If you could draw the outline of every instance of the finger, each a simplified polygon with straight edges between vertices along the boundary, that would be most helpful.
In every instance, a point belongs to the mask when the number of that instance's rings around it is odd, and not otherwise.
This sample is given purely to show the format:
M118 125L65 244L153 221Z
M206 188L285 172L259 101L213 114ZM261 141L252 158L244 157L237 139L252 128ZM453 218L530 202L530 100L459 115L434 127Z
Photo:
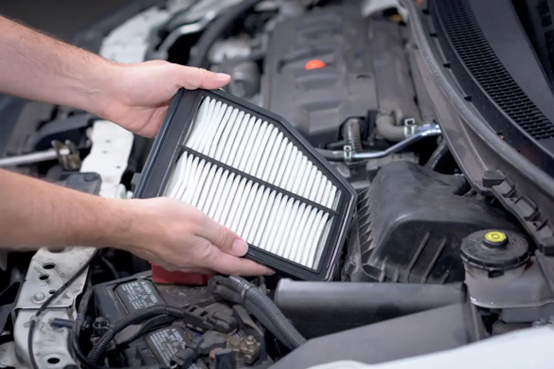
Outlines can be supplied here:
M258 264L251 260L236 257L225 253L213 247L210 255L206 258L204 267L209 268L223 274L230 275L254 276L263 275L269 275L274 274L274 271L264 266Z
M176 66L179 70L179 76L180 86L190 90L199 88L208 89L216 89L225 86L230 82L231 78L228 74L216 73L204 69L192 67L180 66Z
M198 233L197 235L206 239L223 252L237 256L243 256L248 252L248 244L243 240L234 232L216 222L206 215L202 213L202 218Z
M191 267L180 271L184 272L193 273L199 273L201 274L212 275L216 273L212 270L207 268L195 267Z

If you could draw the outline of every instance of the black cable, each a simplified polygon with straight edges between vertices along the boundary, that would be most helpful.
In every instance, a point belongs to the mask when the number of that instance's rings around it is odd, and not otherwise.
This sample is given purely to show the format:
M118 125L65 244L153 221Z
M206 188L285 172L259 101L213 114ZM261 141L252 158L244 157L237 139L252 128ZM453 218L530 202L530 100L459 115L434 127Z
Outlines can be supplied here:
M185 315L183 309L177 307L167 306L155 306L140 310L120 320L111 326L94 345L88 355L88 360L95 364L99 362L101 358L107 350L111 342L117 334L130 325L139 323L140 322L151 317L161 315L166 315L178 318L183 318Z
M33 344L34 332L41 315L54 300L56 299L70 286L84 273L98 254L99 250L95 250L91 256L71 278L66 282L53 294L42 304L30 321L27 345L27 347L30 359L31 365L33 369L39 369L35 356L34 357Z
M425 165L427 167L435 170L441 160L450 152L447 143L445 139L442 139L438 146L430 157Z
M115 279L120 279L121 277L121 275L120 274L112 263L105 258L107 257L102 256L100 259L105 265L107 269L109 269Z
M247 12L257 4L261 0L248 0L241 2L227 10L224 14L218 17L209 25L200 38L195 47L195 54L192 56L187 64L194 67L206 68L207 54L213 45L221 35L221 34L229 29L243 13Z
M85 292L81 298L78 308L77 312L77 316L72 329L70 333L71 335L71 340L73 344L73 349L81 364L85 369L105 369L101 367L96 365L88 360L86 356L82 351L79 345L79 341L81 330L86 318L86 314L90 300L93 294L93 287L89 277L87 281L87 286Z
M284 344L290 349L294 349L304 344L306 340L296 329L275 304L262 292L254 285L241 278L233 276L227 278L220 276L213 276L210 281L210 288L213 293L219 296L242 305L249 311L272 333Z

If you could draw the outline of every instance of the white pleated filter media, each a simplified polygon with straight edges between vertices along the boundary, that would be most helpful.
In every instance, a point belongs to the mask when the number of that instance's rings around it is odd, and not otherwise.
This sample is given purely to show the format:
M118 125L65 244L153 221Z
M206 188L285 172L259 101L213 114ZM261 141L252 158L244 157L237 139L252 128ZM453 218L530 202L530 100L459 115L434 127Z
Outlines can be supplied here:
M197 208L219 223L234 231L253 246L312 269L316 269L320 260L331 223L331 216L325 208L334 210L338 189L276 126L213 98L207 97L201 103L193 123L193 127L186 140L185 146L189 151L185 151L177 161L164 195L179 199ZM214 162L198 157L195 152L211 158ZM236 172L221 167L218 162L233 168ZM305 201L286 195L285 191L296 195ZM264 183L269 183L279 189L270 188ZM316 208L310 202L321 205ZM254 178L247 178L244 173Z

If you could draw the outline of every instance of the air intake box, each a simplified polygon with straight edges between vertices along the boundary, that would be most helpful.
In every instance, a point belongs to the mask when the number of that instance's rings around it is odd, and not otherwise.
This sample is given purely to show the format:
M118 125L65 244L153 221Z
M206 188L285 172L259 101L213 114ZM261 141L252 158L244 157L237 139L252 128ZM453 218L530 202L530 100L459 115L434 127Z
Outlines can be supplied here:
M251 246L246 257L293 277L308 280L327 280L331 278L352 214L356 198L354 190L310 145L288 122L271 113L222 91L197 90L193 91L181 90L175 97L155 142L135 192L137 198L168 196L187 202L240 235Z
M463 177L441 174L427 168L408 162L398 161L381 168L368 191L360 195L357 216L357 232L349 238L348 254L343 273L343 278L357 282L448 283L464 280L464 269L460 254L461 241L475 231L483 229L517 229L504 212L480 199L465 196L467 185Z

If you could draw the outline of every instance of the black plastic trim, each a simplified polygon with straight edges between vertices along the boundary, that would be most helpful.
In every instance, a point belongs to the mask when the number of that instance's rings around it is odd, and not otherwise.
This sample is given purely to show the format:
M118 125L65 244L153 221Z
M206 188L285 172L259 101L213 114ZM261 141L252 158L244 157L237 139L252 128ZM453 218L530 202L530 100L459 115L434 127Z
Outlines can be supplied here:
M547 83L542 72L533 73L538 66L531 48L510 5L504 0L493 0L481 2L479 18L474 13L471 0L452 0L446 1L430 1L429 10L434 23L436 35L449 67L467 97L492 129L523 156L549 174L554 176L554 144L554 125L536 105L528 95L513 78L517 74L525 74L532 84L538 89L541 81ZM485 30L482 18L489 13L502 18L503 33L511 34L512 50L521 61L519 66L514 66L514 55L507 55L505 51L499 56L496 51L504 51L498 44L508 42L493 36L497 33L489 26ZM503 65L507 63L511 68L511 72ZM503 12L497 16L495 8ZM554 98L549 104L554 105Z
M494 132L483 118L464 97L463 93L457 85L450 71L439 58L440 52L438 45L431 43L433 32L431 19L426 19L428 23L427 28L423 25L421 12L411 0L401 0L410 13L410 26L419 51L416 56L417 67L431 96L438 119L450 149L466 178L475 189L485 194L494 195L520 222L532 236L537 245L545 254L552 255L554 251L554 228L552 224L554 217L554 179L524 157ZM492 182L487 178L486 173L495 173ZM484 182L491 187L483 186Z
M355 191L352 187L290 124L281 117L257 106L220 90L215 91L201 90L190 91L182 89L174 97L141 175L134 196L138 198L149 198L162 196L171 175L172 169L183 149L182 144L190 130L193 119L202 100L206 97L210 96L265 120L275 125L290 140L295 143L296 147L338 188L338 194L335 200L335 210L328 209L320 205L316 206L331 215L331 225L321 259L316 270L308 268L260 249L251 244L246 257L295 278L307 280L330 280L333 276L334 269L346 236L346 231L349 225L356 201L357 196ZM291 196L301 198L306 204L308 200L291 193ZM282 194L288 194L280 188L276 187ZM256 178L255 181L263 185L262 181Z

